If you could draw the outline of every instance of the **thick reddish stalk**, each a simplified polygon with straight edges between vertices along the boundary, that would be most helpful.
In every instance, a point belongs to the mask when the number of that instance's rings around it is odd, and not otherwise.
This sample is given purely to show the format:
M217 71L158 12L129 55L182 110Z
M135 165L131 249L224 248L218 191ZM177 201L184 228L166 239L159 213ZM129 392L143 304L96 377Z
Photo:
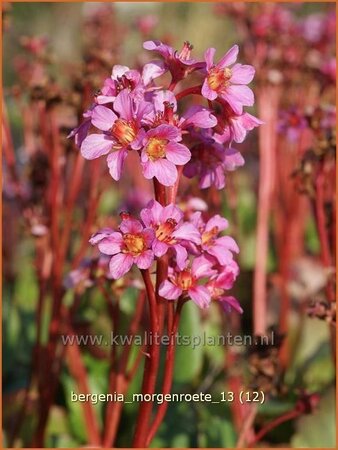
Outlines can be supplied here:
M108 448L114 445L122 411L123 405L122 401L115 403L109 403L107 409L105 421L105 429L103 439L103 446ZM131 346L128 340L128 344L124 346L123 350L114 379L115 383L114 387L110 386L110 392L126 393L129 381L133 378L127 375L126 372ZM141 290L136 306L136 310L128 331L129 336L135 335L138 329L144 307L145 297L145 292ZM138 367L141 358L137 358L134 366ZM113 361L111 362L113 370L115 365Z
M170 339L169 346L167 351L164 372L164 376L162 388L162 394L165 395L170 393L172 385L174 366L176 342L175 336L178 330L180 316L183 305L185 301L181 299L178 302L170 335ZM157 431L162 422L168 407L168 404L165 400L158 408L153 422L150 428L148 436L146 441L146 445L149 446Z
M276 125L278 100L279 100L279 90L275 87L269 87L267 88L262 88L258 96L258 102L259 116L265 123L259 129L259 152L260 156L259 177L258 206L255 262L254 285L253 322L254 334L261 335L265 334L267 323L266 287L267 279L267 264L269 233L269 218L273 191L274 187L275 167L276 135L275 129Z
M160 351L160 346L152 341L149 346L148 355L146 359L142 388L142 394L153 394L155 390L156 385L157 371L159 363ZM144 447L145 445L150 418L152 411L152 402L142 402L139 411L133 441L133 447ZM150 329L153 337L159 334L159 325L157 311L157 307L155 291L151 280L149 270L141 270L142 275L147 292L150 314Z

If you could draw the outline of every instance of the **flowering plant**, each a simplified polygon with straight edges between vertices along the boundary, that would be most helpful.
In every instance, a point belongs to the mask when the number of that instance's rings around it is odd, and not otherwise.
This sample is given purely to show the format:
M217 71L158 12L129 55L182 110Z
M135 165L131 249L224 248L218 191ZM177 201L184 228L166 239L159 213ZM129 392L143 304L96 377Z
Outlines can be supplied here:
M192 59L192 44L185 42L180 52L159 41L146 41L143 47L160 55L161 59L146 63L141 70L132 70L125 66L114 66L111 75L96 96L92 105L84 114L84 120L70 135L79 146L83 157L90 160L105 156L110 175L116 182L124 176L124 163L132 151L139 155L137 171L154 184L154 197L134 218L128 211L121 213L121 224L115 229L99 229L90 239L91 244L98 247L99 253L109 256L109 271L111 278L116 280L126 276L134 264L141 271L149 303L151 332L161 334L165 328L171 334L176 334L181 308L186 301L191 300L202 309L208 308L212 300L218 302L222 310L242 312L238 300L226 292L232 288L240 269L234 259L234 254L239 252L239 248L232 236L220 234L228 227L228 221L218 214L206 216L200 211L184 211L177 205L180 177L197 178L201 189L212 187L223 189L226 184L227 173L243 165L245 160L233 146L233 142L243 142L248 132L262 123L259 119L244 111L244 107L253 105L255 96L247 84L251 82L255 72L253 66L236 63L239 49L235 44L216 65L213 61L216 52L214 48L207 49L203 60ZM156 417L151 425L152 404L142 403L134 437L134 446L149 445L165 413L166 403L158 409ZM154 394L159 364L159 349L152 345L148 351L149 358L145 367L143 393ZM198 84L179 90L180 82L187 83L192 76L201 80ZM174 354L168 351L168 374L172 372ZM200 101L189 105L186 101L189 95ZM177 302L174 323L171 309L175 300ZM166 73L172 78L167 86L163 80ZM188 201L181 196L180 202ZM171 376L167 384L171 387Z

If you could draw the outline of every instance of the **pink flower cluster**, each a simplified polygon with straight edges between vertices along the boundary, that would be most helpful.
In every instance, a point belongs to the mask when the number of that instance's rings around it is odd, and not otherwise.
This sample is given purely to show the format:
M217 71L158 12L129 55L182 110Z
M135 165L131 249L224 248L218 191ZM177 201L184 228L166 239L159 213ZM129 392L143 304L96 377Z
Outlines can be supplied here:
M106 79L100 92L96 95L94 104L84 114L84 121L71 133L85 158L91 160L102 156L106 156L110 174L114 180L119 180L122 174L124 162L130 151L138 152L143 176L148 179L156 179L165 186L173 186L178 178L177 166L184 166L184 175L190 178L197 176L201 189L215 185L219 190L225 186L227 171L231 171L244 164L244 160L238 151L231 146L233 142L242 143L248 132L259 125L261 121L243 110L244 106L253 106L255 96L247 84L251 82L254 76L254 70L252 66L235 63L239 52L238 46L234 45L218 62L214 63L215 49L209 48L205 53L204 61L191 58L192 47L187 41L180 52L158 41L146 41L143 47L160 55L161 59L152 61L144 65L142 71L132 70L125 66L114 66L111 77ZM178 83L193 72L199 75L201 83L189 93L189 89L175 95L174 91ZM178 109L178 100L182 100L190 93L199 95L202 103L186 107L184 102ZM167 89L154 81L167 72L170 73L172 81Z
M197 212L191 215L190 220L185 220L183 211L174 204L163 206L153 199L140 213L140 221L126 213L122 213L122 221L117 231L110 229L104 229L93 235L90 241L92 245L97 245L101 253L110 257L109 268L111 276L115 279L123 277L131 268L134 264L140 269L149 269L155 259L167 254L170 261L167 280L162 283L159 289L159 295L169 300L175 300L182 296L190 297L199 307L204 308L208 307L212 299L217 299L226 310L233 308L239 312L243 311L234 297L226 295L226 291L231 289L239 272L239 268L233 257L233 253L238 253L239 249L235 241L229 236L220 236L221 232L228 226L228 221L217 214L205 223L201 212Z

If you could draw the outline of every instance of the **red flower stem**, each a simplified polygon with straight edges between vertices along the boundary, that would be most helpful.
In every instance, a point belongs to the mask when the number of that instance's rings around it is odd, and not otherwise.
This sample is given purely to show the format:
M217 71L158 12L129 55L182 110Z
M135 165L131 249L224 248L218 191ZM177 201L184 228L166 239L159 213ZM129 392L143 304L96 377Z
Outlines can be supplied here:
M303 413L303 409L298 408L293 410L292 410L275 419L269 423L258 432L253 440L249 443L248 447L252 447L253 446L258 442L269 432L281 424L288 421L296 418L302 414Z
M178 330L179 323L181 311L185 302L183 299L179 299L175 313L173 324L171 329L169 346L167 351L164 372L164 376L162 388L162 394L165 395L170 393L172 385L174 366L176 343L175 336ZM158 408L153 422L150 428L146 442L146 446L149 446L157 431L162 422L168 407L168 404L165 400Z
M267 279L267 275L266 271L268 251L269 227L269 219L273 189L274 189L276 132L275 131L277 116L277 109L279 97L279 91L274 87L262 88L258 96L258 104L259 116L266 123L259 128L259 152L260 156L259 177L258 208L255 261L254 286L253 313L253 329L255 335L262 335L266 332L267 320L266 289Z
M86 369L81 357L81 353L79 348L75 341L73 345L68 345L66 349L66 354L70 373L78 385L78 391L85 394L90 394L90 390L88 382L88 378ZM87 444L91 446L100 446L101 442L99 427L97 418L93 406L90 402L83 402L81 405L83 410L84 422L85 422L88 440ZM74 331L68 322L68 333L74 334ZM68 312L63 315L69 322Z
M103 447L110 447L114 445L123 407L123 403L119 402L116 403L110 402L107 407L103 439ZM109 391L111 393L115 391L118 393L125 393L132 378L132 374L128 375L126 372L131 347L131 343L129 341L123 348L122 354L120 358L114 379L114 386L110 386ZM138 329L144 307L145 299L145 292L141 290L136 306L136 310L128 331L128 335L135 335ZM141 352L135 363L134 367L138 368L142 354ZM114 361L111 361L112 368L115 369Z
M316 177L315 185L316 189L315 204L315 211L316 217L317 227L321 250L321 257L324 267L330 268L332 264L332 260L330 250L328 235L328 231L326 225L326 219L324 207L324 191L325 175L322 167ZM326 289L328 300L332 302L335 301L335 295L334 290L332 284L329 279L327 284Z
M249 411L246 416L241 422L242 423L238 438L236 445L236 448L242 448L246 445L245 444L248 439L248 435L252 434L253 425L257 414L257 405L255 404L251 404L249 408Z
M76 269L87 251L89 238L92 231L92 226L95 219L97 210L97 206L99 202L100 194L98 190L98 186L100 178L100 169L99 160L92 161L90 174L91 178L90 180L89 195L89 200L87 209L87 213L85 221L83 228L81 232L82 238L79 248L74 257L72 263L72 268Z
M63 230L61 242L61 252L60 259L64 261L69 243L70 235L73 223L74 205L80 189L81 187L82 175L85 161L80 152L79 152L76 157L72 173L70 182L69 193L65 206L65 224Z
M160 351L160 347L156 341L154 344L153 339L149 346L148 353L146 360L142 386L142 394L153 394L155 390L156 384L157 372L159 363ZM152 402L142 402L140 406L133 441L133 447L144 447L153 406ZM159 331L159 325L157 313L157 307L155 290L151 280L149 269L140 271L142 275L146 289L148 299L150 314L150 320L152 336L158 335Z
M154 180L154 185L155 199L163 206L165 206L167 203L166 193L166 189L164 185L162 185L155 177Z
M184 166L178 166L177 168L178 174L177 179L174 185L170 188L169 187L168 199L168 203L172 203L175 204L180 180L183 170Z
M21 200L21 193L19 177L17 172L16 163L15 152L12 138L10 128L8 123L6 106L3 102L3 115L2 119L3 139L3 149L4 159L6 162L10 176L15 188L15 193Z
M186 89L176 94L176 99L177 101L189 95L197 94L201 94L201 89L202 85L198 85Z

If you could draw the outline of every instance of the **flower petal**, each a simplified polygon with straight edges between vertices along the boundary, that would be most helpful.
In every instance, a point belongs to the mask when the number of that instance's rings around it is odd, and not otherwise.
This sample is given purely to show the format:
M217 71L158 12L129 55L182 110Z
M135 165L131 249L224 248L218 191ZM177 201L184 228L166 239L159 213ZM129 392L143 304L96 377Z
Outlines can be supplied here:
M176 244L174 247L174 248L176 252L176 263L180 270L182 270L186 267L187 263L188 254L187 251L182 245Z
M196 286L189 289L188 292L189 295L196 305L203 309L209 307L211 299L211 296L209 290L204 286Z
M174 142L169 142L166 146L166 156L168 160L177 165L183 165L187 163L191 158L191 154L189 149L184 145Z
M233 64L237 59L239 51L239 49L238 45L235 45L229 49L227 53L223 56L217 65L218 67L223 68L224 68Z
M225 312L229 312L233 309L240 313L241 315L243 312L243 310L240 305L238 301L235 297L231 296L225 296L227 297L222 297L218 300L221 304L223 309Z
M154 175L158 180L161 183L165 186L173 186L177 178L177 170L175 165L171 162L165 159L159 159L153 162L149 162L153 167L153 171Z
M118 253L121 251L121 247L123 242L123 238L120 232L115 232L110 235L99 242L98 247L101 253L108 255L113 255Z
M207 79L205 79L203 84L202 87L201 92L202 96L206 98L211 101L216 99L218 95L216 91L212 90L210 87Z
M143 227L140 221L137 220L133 218L123 219L119 227L123 234L131 233L129 234L138 234L142 232L143 231Z
M155 255L155 256L160 257L164 255L167 251L168 250L168 246L166 243L162 242L157 239L155 239L152 246L153 251Z
M160 296L165 298L168 300L174 300L178 298L179 298L182 293L182 289L174 285L174 284L167 280L163 281L165 282L162 282L159 288L159 292Z
M113 142L111 138L103 134L91 134L84 139L81 145L81 153L84 158L90 160L95 159L101 156L108 154L111 149L113 145Z
M172 234L173 237L190 241L198 245L201 243L201 237L200 233L196 227L191 223L185 222L178 226L174 232Z
M183 129L189 126L194 126L202 128L211 128L217 125L217 120L215 116L213 116L209 110L198 105L192 105L183 115L184 121L182 122L181 127Z
M111 258L109 265L109 270L111 275L114 279L118 279L120 278L128 272L133 264L133 258L132 256L127 254L120 253L115 255Z
M216 51L216 49L214 48L209 48L205 51L204 58L206 62L206 67L208 71L213 65L214 63L214 58Z
M110 109L106 107L101 105L97 105L92 112L91 121L94 126L101 130L106 131L110 130L112 127L117 118L117 115Z
M236 64L231 68L232 74L230 81L232 83L241 85L242 84L246 84L250 83L253 79L255 74L255 70L253 66L249 65Z
M124 162L126 158L128 153L126 149L122 149L113 152L108 155L107 159L107 163L109 168L109 172L112 177L115 181L118 181L121 177Z
M113 234L114 232L112 229L108 228L103 228L96 233L92 235L89 241L89 242L91 245L95 245L99 243L102 239L104 239L109 236Z
M215 227L217 227L219 231L222 231L228 227L228 221L224 218L217 214L210 219L209 220L206 225L205 230L206 232L211 230Z
M141 269L148 269L151 265L154 259L154 254L152 250L145 250L142 254L138 256L135 260L136 265Z
M213 263L210 257L210 259L203 255L194 259L193 263L192 264L192 273L197 280L199 278L208 277L212 275L216 272L212 269Z
M166 72L166 68L163 61L152 61L148 63L143 67L142 76L142 78L144 85L147 85L157 78L164 74Z
M121 117L127 120L129 120L133 119L133 102L128 89L123 89L117 96L114 102L114 109L120 116Z
M181 211L179 207L178 207L172 203L163 208L162 206L162 210L160 216L160 222L163 223L167 221L169 219L173 219L178 223L182 220L183 216L183 212Z

